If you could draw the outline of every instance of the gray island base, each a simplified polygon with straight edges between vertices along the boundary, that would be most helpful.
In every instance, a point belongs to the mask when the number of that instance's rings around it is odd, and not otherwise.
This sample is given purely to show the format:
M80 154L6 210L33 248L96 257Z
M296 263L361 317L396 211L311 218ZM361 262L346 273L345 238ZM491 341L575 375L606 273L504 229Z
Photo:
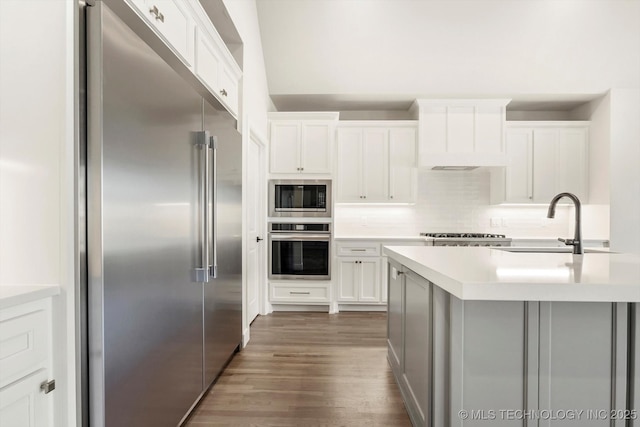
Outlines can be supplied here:
M486 248L385 247L384 252L389 257L388 318L388 359L414 426L640 426L638 380L639 352L637 348L639 326L636 314L636 304L640 299L640 258L633 256L606 254L543 254L528 254L502 253ZM512 291L508 300L495 292L510 284L521 290L522 299L518 301ZM580 275L563 273L562 265L581 263ZM590 263L590 257L606 257L609 261L607 274L592 269L602 269L602 258ZM612 288L610 301L605 300L599 286ZM559 300L544 300L543 294L557 295ZM570 291L554 288L572 286Z

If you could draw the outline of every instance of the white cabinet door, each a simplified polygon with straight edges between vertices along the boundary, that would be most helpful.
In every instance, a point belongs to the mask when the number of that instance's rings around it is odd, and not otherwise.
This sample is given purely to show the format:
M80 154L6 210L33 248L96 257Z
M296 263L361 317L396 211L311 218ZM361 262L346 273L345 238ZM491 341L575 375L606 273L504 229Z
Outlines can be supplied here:
M307 124L302 124L301 145L301 168L304 173L331 173L331 136L332 126L327 123L309 123Z
M504 186L503 196L499 195L500 191L492 188L492 192L499 194L493 202L528 203L549 203L554 196L562 191L576 194L583 203L587 203L588 191L588 124L571 124L571 122L544 122L540 124L529 122L529 128L519 123L506 131L506 147L508 162L504 175L504 182L497 180L491 185Z
M506 200L516 203L530 203L533 196L532 177L532 133L530 129L516 129L508 132L507 135L506 148L508 160L508 164L506 168Z
M416 128L391 128L389 132L389 200L395 202L415 202L416 194Z
M338 293L337 298L338 302L353 302L376 303L380 302L381 283L380 276L380 257L362 258L356 258L340 257L337 259L338 267Z
M239 83L238 79L231 69L230 69L222 64L219 72L220 76L219 83L219 89L217 93L221 96L218 97L229 107L232 112L236 114L238 113L239 99Z
M211 92L218 94L219 90L219 83L220 77L219 73L221 66L221 60L218 51L210 40L203 31L197 31L196 42L196 50L195 73Z
M358 301L358 284L360 281L360 277L357 259L351 258L338 258L338 291L337 300L340 302L353 302Z
M534 129L533 134L533 201L539 203L548 203L557 194L556 189L558 160L557 155L558 137L558 133L556 129Z
M289 122L271 122L270 147L270 171L273 173L299 173L300 169L299 158L300 160L299 146L300 124Z
M270 121L270 173L319 174L329 174L333 171L331 165L333 134L335 127L334 122L327 120L308 120L283 119Z
M386 202L388 199L388 169L389 165L388 154L388 130L384 128L363 129L362 157L363 165L363 172L362 180L364 201L368 202Z
M587 189L588 175L587 177L588 153L587 141L588 139L588 130L585 128L572 128L568 129L560 129L558 137L558 151L557 149L558 163L556 177L557 178L556 189L557 193L564 192L570 192L575 194L581 201L586 202L588 197Z
M343 129L338 129L337 160L338 167L336 184L337 188L337 196L336 200L340 202L349 202L362 201L363 194L361 186L362 176L362 133L360 129L352 128L345 128Z
M46 369L42 369L31 375L6 387L0 389L0 425L4 426L29 427L46 427L50 426L53 418L52 400L52 394L46 394L40 389L40 385L44 382L48 380L48 373Z
M380 268L380 258L377 257L372 259L361 259L358 264L360 271L359 284L358 301L376 303L380 302L380 291L381 293L380 284L381 282L380 277L381 273Z
M193 66L194 54L194 50L193 46L195 23L190 13L183 1L173 0L136 0L130 2L135 8L139 9L140 13L164 40L178 55L189 67Z
M338 188L336 202L362 202L377 203L400 202L415 202L416 184L416 163L417 127L415 122L408 122L399 125L388 122L372 122L370 125L362 121L362 126L348 126L337 128L337 152L338 174L336 182Z

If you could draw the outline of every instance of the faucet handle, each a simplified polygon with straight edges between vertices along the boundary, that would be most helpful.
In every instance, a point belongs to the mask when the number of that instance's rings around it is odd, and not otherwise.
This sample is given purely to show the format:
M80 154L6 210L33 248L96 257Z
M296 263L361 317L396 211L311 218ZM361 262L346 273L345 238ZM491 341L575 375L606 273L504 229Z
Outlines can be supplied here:
M578 243L579 242L575 239L568 239L558 238L558 241L562 242L566 245L577 245Z

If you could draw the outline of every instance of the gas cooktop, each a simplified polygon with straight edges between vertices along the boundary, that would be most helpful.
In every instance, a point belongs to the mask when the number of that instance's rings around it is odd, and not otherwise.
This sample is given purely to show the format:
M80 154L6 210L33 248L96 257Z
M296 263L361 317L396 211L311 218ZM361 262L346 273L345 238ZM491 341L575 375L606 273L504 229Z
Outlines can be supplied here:
M501 234L479 233L420 233L421 236L439 238L505 238L506 236Z

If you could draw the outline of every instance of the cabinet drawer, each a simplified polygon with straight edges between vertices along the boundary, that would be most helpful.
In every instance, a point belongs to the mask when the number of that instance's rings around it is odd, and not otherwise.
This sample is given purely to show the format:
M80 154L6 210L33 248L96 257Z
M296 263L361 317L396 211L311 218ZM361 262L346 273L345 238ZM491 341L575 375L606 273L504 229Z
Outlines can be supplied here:
M307 285L295 285L276 283L270 283L270 302L277 302L302 303L329 303L329 284Z
M47 365L51 339L50 322L50 298L6 309L0 311L0 388Z
M367 256L380 256L380 244L377 242L355 241L348 242L339 242L336 244L337 254L339 256L354 256L358 257Z

